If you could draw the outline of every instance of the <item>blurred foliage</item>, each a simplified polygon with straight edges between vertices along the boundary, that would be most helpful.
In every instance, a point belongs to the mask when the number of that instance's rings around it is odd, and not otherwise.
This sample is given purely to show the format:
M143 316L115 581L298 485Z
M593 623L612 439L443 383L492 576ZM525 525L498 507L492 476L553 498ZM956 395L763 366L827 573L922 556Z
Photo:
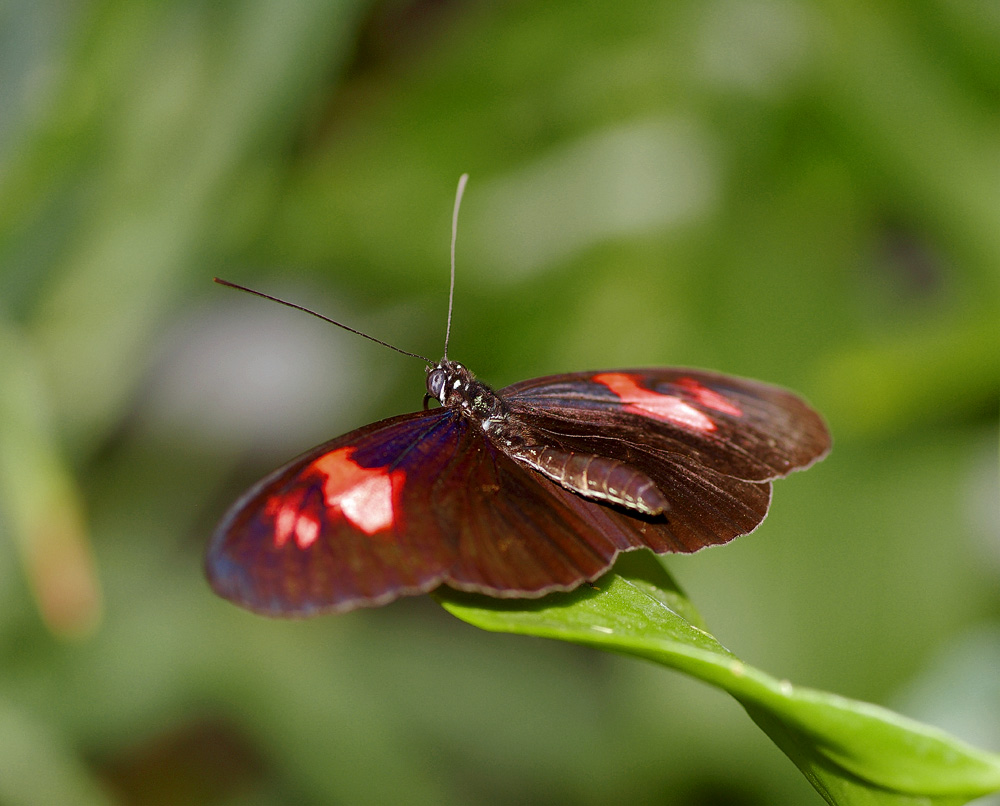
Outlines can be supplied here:
M723 642L748 661L803 683L895 706L993 750L1000 748L1000 642L997 398L1000 377L1000 16L991 2L843 3L766 0L619 4L579 3L124 2L12 3L0 10L0 803L596 803L607 800L688 804L817 802L783 756L725 699L655 667L565 646L476 632L423 598L313 623L266 622L212 598L200 574L200 553L216 519L241 489L282 460L349 428L419 406L424 372L416 363L287 311L212 286L214 274L288 296L413 351L436 356L443 339L450 207L458 174L472 173L463 209L452 352L496 386L552 371L660 364L697 365L785 384L803 392L828 418L838 444L823 465L778 484L773 512L759 532L728 547L668 562Z

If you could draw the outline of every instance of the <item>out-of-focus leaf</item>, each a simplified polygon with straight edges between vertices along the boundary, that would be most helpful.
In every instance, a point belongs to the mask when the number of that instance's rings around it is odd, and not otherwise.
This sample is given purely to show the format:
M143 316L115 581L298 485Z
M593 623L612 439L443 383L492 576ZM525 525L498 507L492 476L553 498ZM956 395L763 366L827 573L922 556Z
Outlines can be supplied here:
M58 634L66 636L86 634L97 625L101 609L101 595L83 519L81 498L76 482L58 449L49 418L43 386L27 340L0 322L0 491L0 519L18 547L41 613L49 627Z
M285 112L290 105L303 104L331 66L348 58L348 42L363 4L297 0L278 5L256 1L231 6L216 20L209 12L155 4L117 4L112 7L121 35L95 21L76 69L65 74L61 94L70 97L101 89L88 135L97 141L96 155L81 155L80 172L86 168L90 194L50 271L52 277L28 327L39 345L38 355L50 379L50 395L68 441L77 449L93 447L120 417L144 372L153 334L192 264L209 254L228 206L219 201L231 191L238 200L245 164L269 142L278 147L298 120ZM52 144L40 135L19 161L31 166L44 161ZM54 114L48 124L54 133L62 130L65 122ZM216 40L197 30L212 23L218 26ZM201 269L206 284L213 272Z
M993 306L982 312L964 311L960 321L951 321L935 326L926 323L871 344L844 346L830 356L817 372L821 396L830 403L828 415L837 419L849 430L872 433L901 431L927 420L949 420L992 404L1000 383L1000 328L996 327L1000 312ZM866 393L862 398L856 391L860 384Z
M110 806L114 801L98 784L65 742L58 729L51 729L28 716L5 701L0 700L0 801L11 806L42 806L46 804L76 804L80 806Z

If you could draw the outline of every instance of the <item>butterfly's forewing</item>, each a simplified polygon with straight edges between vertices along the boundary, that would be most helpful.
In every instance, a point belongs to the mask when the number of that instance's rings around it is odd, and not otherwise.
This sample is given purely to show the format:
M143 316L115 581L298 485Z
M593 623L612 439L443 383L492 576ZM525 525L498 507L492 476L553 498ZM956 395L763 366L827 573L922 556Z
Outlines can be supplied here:
M659 552L685 550L660 523L647 522L583 499L511 459L487 439L476 425L454 410L438 409L385 420L351 433L310 451L261 481L230 509L210 542L205 565L215 592L253 611L270 615L299 616L383 604L400 596L427 591L441 583L498 596L537 596L555 590L568 590L603 573L621 550L648 546Z
M753 381L700 371L671 369L648 369L578 373L524 381L500 391L515 415L528 420L544 441L563 450L615 459L646 473L671 503L659 530L668 536L674 551L690 551L725 542L753 530L766 516L770 497L769 480L808 466L828 452L831 438L821 418L798 397L784 389Z
M214 534L205 559L209 580L217 593L251 610L270 615L304 615L383 603L402 595L427 591L439 584L455 561L455 540L441 530L432 508L425 506L427 479L442 471L452 457L448 447L464 424L441 409L392 418L363 428L315 448L259 482L231 507Z
M500 392L516 414L529 417L534 428L589 440L599 454L615 457L631 449L687 460L731 477L752 481L767 481L807 467L824 456L832 444L824 421L808 404L788 390L751 380L698 370L676 369L645 369L576 373L539 378L508 386Z

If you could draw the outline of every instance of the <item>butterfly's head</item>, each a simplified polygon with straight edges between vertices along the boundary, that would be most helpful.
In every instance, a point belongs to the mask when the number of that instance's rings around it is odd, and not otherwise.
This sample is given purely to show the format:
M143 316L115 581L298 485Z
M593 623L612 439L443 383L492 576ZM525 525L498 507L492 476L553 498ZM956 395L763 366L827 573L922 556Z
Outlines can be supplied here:
M454 409L465 410L469 415L479 419L499 416L504 413L504 406L498 395L489 387L477 379L473 373L462 364L447 359L443 359L434 366L429 366L426 385L428 398L436 399L443 406Z
M435 365L428 366L426 385L428 395L443 405L448 405L448 401L463 393L468 387L469 381L474 380L472 373L461 364L447 359L443 359Z

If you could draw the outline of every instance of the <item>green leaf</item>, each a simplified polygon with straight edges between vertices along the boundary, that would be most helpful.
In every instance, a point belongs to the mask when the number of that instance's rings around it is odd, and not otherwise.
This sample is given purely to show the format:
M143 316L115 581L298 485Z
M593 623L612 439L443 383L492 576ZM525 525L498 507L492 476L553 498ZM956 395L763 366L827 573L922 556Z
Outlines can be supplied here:
M559 639L649 660L678 670L723 689L739 701L762 730L788 755L822 796L831 804L958 804L1000 789L1000 757L972 747L944 732L873 705L781 681L739 660L704 629L700 616L661 565L647 552L623 555L613 572L597 582L595 587L533 600L499 600L447 590L440 591L436 597L451 614L483 629Z

